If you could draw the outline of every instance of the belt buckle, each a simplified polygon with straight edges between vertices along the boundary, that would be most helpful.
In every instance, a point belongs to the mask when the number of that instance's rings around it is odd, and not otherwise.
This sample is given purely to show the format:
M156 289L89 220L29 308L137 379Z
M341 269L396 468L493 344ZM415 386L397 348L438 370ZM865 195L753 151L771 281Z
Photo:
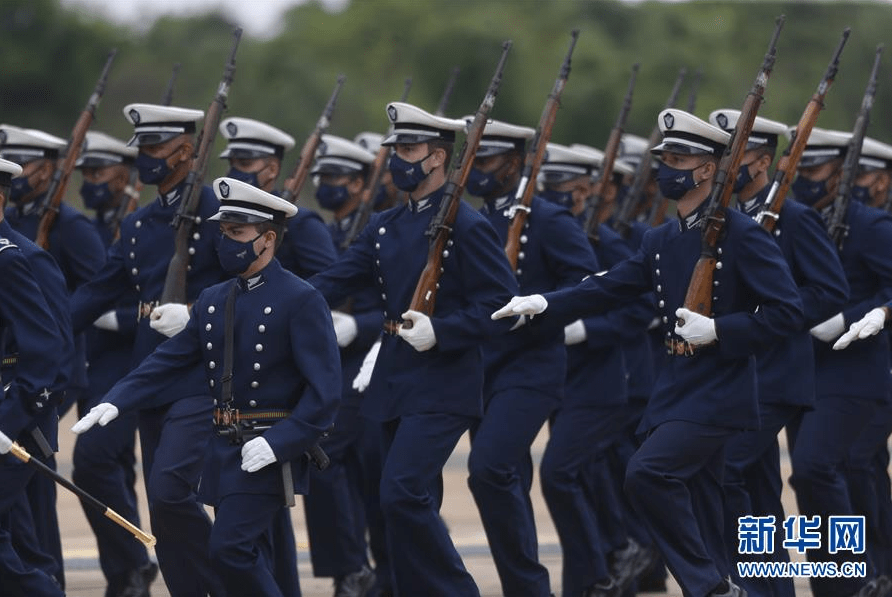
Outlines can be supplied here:
M149 302L140 302L138 306L137 320L139 321L140 319L149 317L154 309L159 303L159 301L153 301Z
M385 320L383 324L383 331L388 334L396 336L399 335L399 330L402 324L398 321L392 320Z

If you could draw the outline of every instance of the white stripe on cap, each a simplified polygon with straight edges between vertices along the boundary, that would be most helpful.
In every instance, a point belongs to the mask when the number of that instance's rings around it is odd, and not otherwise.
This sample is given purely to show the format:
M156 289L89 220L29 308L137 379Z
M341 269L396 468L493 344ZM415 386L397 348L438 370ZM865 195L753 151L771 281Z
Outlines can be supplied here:
M508 149L512 149L515 147L515 143L509 142L509 141L481 139L480 146L491 147L496 147Z
M185 131L185 126L160 126L149 124L145 125L138 125L134 127L134 133L139 134L139 133L158 132L177 132L181 133Z
M711 153L715 153L715 149L707 145L698 143L689 139L668 135L663 138L662 144L673 143L693 147Z
M229 205L225 202L221 202L219 210L220 213L231 212L243 213L263 218L271 221L274 217L268 212L246 208L239 206Z
M881 169L886 169L886 162L880 159L863 156L859 156L859 165L869 167Z
M804 157L837 156L841 154L842 147L838 148L804 149L802 155Z
M234 140L229 141L227 149L241 149L257 151L270 154L271 155L275 154L276 150L272 145L261 143L252 143L244 141Z
M560 172L581 175L586 174L590 171L586 167L568 164L556 163L545 163L540 167L540 171L547 172Z
M85 151L81 157L84 158L96 158L110 161L119 162L123 162L123 156L120 154L102 151Z
M13 148L11 147L0 150L0 156L4 155L27 156L41 158L45 156L45 152L40 149L36 149L20 147Z
M405 128L398 125L398 124L394 126L394 134L411 134L427 136L440 136L443 131L438 130Z
M322 165L332 165L341 166L355 170L361 170L363 166L361 162L337 156L322 156L317 159L317 168Z

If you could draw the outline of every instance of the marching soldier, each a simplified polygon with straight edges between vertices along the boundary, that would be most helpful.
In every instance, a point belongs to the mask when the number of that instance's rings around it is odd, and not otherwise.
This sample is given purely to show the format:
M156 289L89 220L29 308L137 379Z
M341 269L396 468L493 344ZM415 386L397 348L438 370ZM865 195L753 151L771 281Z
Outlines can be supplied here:
M730 554L738 554L738 518L745 516L775 516L775 550L765 558L776 561L789 561L787 550L782 547L784 511L781 501L782 483L777 435L782 429L815 405L814 354L809 329L839 311L848 296L848 284L834 247L817 212L795 201L785 201L773 235L784 255L797 286L804 310L805 320L800 330L756 354L760 428L739 434L727 445L724 486L726 498L725 509L725 532ZM780 137L790 134L785 124L756 116L734 187L739 209L754 219L765 207L770 188L769 169L774 159ZM794 597L793 578L740 578L733 567L732 576L753 595L769 594L781 597ZM740 114L739 110L721 109L710 113L709 122L731 133L735 128Z
M841 248L837 250L850 290L848 299L836 313L811 328L816 362L816 402L814 410L804 413L794 425L788 426L791 441L792 479L800 514L820 517L825 522L830 515L854 514L855 501L861 505L866 496L853 496L854 487L847 487L845 463L869 424L878 418L890 403L889 340L886 333L852 344L846 351L832 351L831 346L845 330L848 322L855 322L877 305L890 301L892 293L892 216L856 201L849 201L843 221L848 231ZM798 167L798 176L791 187L797 200L808 206L817 206L826 223L834 207L823 205L836 194L851 133L813 128ZM841 579L813 578L809 581L816 596L874 592L873 582L865 584L863 579ZM809 559L840 560L839 554L830 554L823 543L821 549L808 551Z
M559 408L552 418L551 435L543 457L540 471L543 494L560 538L563 554L562 595L569 596L582 594L592 596L618 595L633 578L627 571L622 578L615 577L607 554L613 549L630 545L616 502L608 498L614 489L606 471L608 450L617 442L631 415L628 402L631 379L625 347L653 317L642 300L635 299L632 305L603 314L576 320L564 327L563 337L567 352L566 393ZM569 147L551 143L547 147L547 159L539 171L543 193L549 200L566 206L576 218L575 224L580 231L584 222L587 202L595 192L595 176L603 158L601 151L577 145ZM593 249L602 271L632 255L620 237L603 223L598 227L599 241ZM647 376L647 369L634 373L638 379ZM619 537L615 546L604 531L609 531L612 538Z
M227 176L245 182L270 193L276 194L274 190L282 165L283 155L295 145L294 139L282 131L265 123L247 118L233 117L220 122L219 131L228 141L226 149L220 154L220 158L228 159L230 166ZM320 216L312 210L302 207L295 217L288 219L283 244L276 257L286 269L305 279L326 268L334 262L337 256L325 224Z
M355 294L331 312L341 356L342 376L342 399L333 430L322 443L332 462L324 472L311 472L313 490L304 499L314 575L335 577L335 597L363 597L376 582L376 574L368 567L366 536L366 506L373 498L365 488L366 476L381 480L371 467L380 467L380 433L375 432L379 425L359 417L361 395L352 385L365 355L380 335L383 321L380 297L370 288ZM333 213L334 219L329 229L333 244L340 248L359 213L358 205L376 156L356 143L331 135L323 135L312 174L317 183L316 198L321 208ZM378 571L388 576L386 562L375 563ZM381 578L384 588L389 587L390 578Z
M869 137L864 137L858 164L858 172L851 188L851 198L876 208L888 210L888 199L890 187L892 183L892 146Z
M81 487L130 521L139 524L135 483L135 436L138 420L135 411L113 427L94 430L77 438L72 459L72 479ZM122 204L129 203L137 149L98 131L88 131L83 150L75 165L83 176L80 194L85 206L96 213L92 223L107 248L112 244L117 234ZM138 298L134 290L114 308L103 315L86 331L89 387L78 404L79 417L85 415L129 369L137 325L136 310ZM146 549L121 527L111 524L103 515L84 505L84 513L96 537L100 564L107 581L107 597L145 594L158 571L157 565L149 561Z
M67 307L66 281L50 255L13 230L4 218L3 211L13 178L21 174L23 168L12 162L0 159L0 273L4 282L0 287L0 356L2 360L2 399L0 403L0 490L0 583L5 594L41 597L57 597L65 595L53 571L36 566L25 558L25 554L36 554L42 551L25 492L35 469L8 454L13 440L21 444L35 458L47 462L57 448L58 409L70 376L74 347Z
M158 189L157 199L124 218L120 227L120 239L109 248L106 264L94 279L80 287L72 298L72 316L75 332L86 328L135 290L139 299L136 336L132 364L137 365L168 336L180 330L189 319L187 304L159 304L167 268L174 249L175 230L170 224L175 220L193 159L196 122L204 116L200 110L150 104L130 104L123 109L124 116L135 128L130 144L139 149L134 163L141 181ZM163 576L172 596L223 595L223 588L210 566L207 548L211 522L195 495L210 429L209 386L201 370L196 368L178 378L168 378L169 387L156 398L183 398L171 404L158 405L147 399L140 407L139 425L142 460L152 529L158 538L156 553ZM215 251L219 236L217 225L209 221L219 204L209 186L200 190L198 222L189 245L190 261L186 292L187 301L193 301L200 291L229 277L222 269Z
M559 406L563 397L567 358L560 329L543 336L525 328L514 333L490 338L483 344L484 368L484 417L472 426L468 484L476 501L505 595L548 597L550 590L548 571L538 560L538 546L529 493L533 474L530 448L542 426ZM598 264L587 240L568 211L534 196L526 226L520 239L521 246L515 272L520 291L543 292L571 286L598 270ZM492 120L488 120L468 179L467 192L485 200L481 212L494 227L502 245L506 244L513 214L510 210L521 179L526 143L536 134L534 129Z
M274 256L283 234L285 219L296 214L296 206L243 182L221 177L212 183L221 207L210 219L219 224L222 235L218 248L220 265L237 279L210 286L197 297L185 329L164 343L107 394L105 399L74 427L79 433L98 422L104 426L121 412L140 408L142 401L157 403L178 399L175 393L160 397L171 377L188 375L199 366L213 397L216 433L208 445L200 492L202 501L215 508L216 515L209 545L212 564L228 595L281 596L266 546L266 532L294 493L307 491L309 462L304 455L330 426L339 402L339 357L328 309L317 291L281 266Z
M437 487L442 468L463 433L482 416L483 363L479 346L486 336L508 329L504 324L493 327L486 312L517 289L503 249L490 224L467 204L460 204L444 263L433 315L407 309L426 258L429 238L424 234L444 198L446 172L457 132L465 122L435 116L411 105L397 102L387 105L387 114L394 126L393 134L382 143L395 146L389 165L394 184L410 196L407 203L375 215L335 266L311 279L331 305L337 305L355 292L371 286L377 289L384 304L385 331L377 362L360 408L361 415L384 424L385 446L380 494L396 595L476 595L480 593L464 566L438 513L441 497ZM410 327L401 325L399 318L412 323Z
M230 167L226 176L246 183L273 194L277 179L281 171L283 155L295 145L294 138L277 128L257 120L239 117L231 117L221 121L219 131L227 140L227 146L219 157L228 160ZM305 279L329 266L337 257L323 221L317 213L302 207L295 216L287 219L282 245L277 252L277 260L289 271ZM297 567L297 552L290 509L283 509L276 518L271 529L272 552L276 565L275 575L283 594L300 593Z
M682 308L688 282L701 250L700 227L705 220L704 210L718 167L718 160L731 136L686 112L671 109L660 112L658 123L665 137L653 151L661 160L658 178L663 196L677 202L679 218L646 234L639 253L600 276L589 277L575 288L542 295L516 298L493 314L493 318L524 314L535 317L532 325L563 325L585 315L597 313L651 290L656 292L668 351L673 354L660 373L638 430L649 434L628 464L624 490L652 533L670 570L687 595L743 595L744 591L725 577L730 573L721 530L722 510L720 479L724 463L723 447L740 430L758 426L753 351L792 332L802 321L802 305L780 250L764 231L741 213L727 212L726 238L721 242L721 266L716 269L713 309L710 318Z
M10 160L22 166L23 172L13 179L6 208L6 218L12 228L31 240L35 240L57 161L66 144L64 140L37 130L3 125L0 129L0 157ZM94 276L104 262L105 250L99 237L88 219L75 209L62 202L55 223L48 236L48 251L56 261L65 277L68 291L72 292ZM28 490L30 505L34 511L40 543L56 562L57 569L55 574L64 588L64 572L56 508L56 488L54 483L43 475L34 478ZM64 403L58 406L63 415L87 388L85 337L81 333L75 336L76 350L74 364ZM55 460L51 457L50 466L55 467Z

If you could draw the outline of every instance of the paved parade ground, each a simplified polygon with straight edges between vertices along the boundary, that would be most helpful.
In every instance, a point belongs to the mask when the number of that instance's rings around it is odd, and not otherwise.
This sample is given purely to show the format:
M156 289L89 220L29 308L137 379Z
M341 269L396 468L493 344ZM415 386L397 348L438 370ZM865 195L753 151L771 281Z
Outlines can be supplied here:
M500 585L476 508L466 483L467 475L466 466L469 444L466 436L460 443L444 470L445 495L442 513L465 563L485 597L496 597L501 595ZM80 506L72 494L60 487L58 505L68 588L66 593L71 597L102 597L105 586L104 577L99 569L95 541ZM532 496L539 536L541 561L549 568L553 591L559 592L561 553L557 535L552 524L539 488L537 476L534 482ZM305 529L303 508L299 498L297 505L292 512L299 555L299 568L303 597L330 597L333 592L331 579L317 579L312 577ZM58 456L59 472L70 479L74 435L68 431L76 419L71 411L60 423L60 452ZM543 430L533 447L534 462L539 463L547 438L547 431ZM149 528L141 475L138 482L141 514L144 528ZM160 575L152 587L152 597L170 597ZM797 597L811 596L806 580L796 580ZM681 590L671 579L667 596L681 597ZM792 499L787 486L784 496L788 514L794 513ZM789 474L789 464L785 457L781 462L785 470L785 475Z

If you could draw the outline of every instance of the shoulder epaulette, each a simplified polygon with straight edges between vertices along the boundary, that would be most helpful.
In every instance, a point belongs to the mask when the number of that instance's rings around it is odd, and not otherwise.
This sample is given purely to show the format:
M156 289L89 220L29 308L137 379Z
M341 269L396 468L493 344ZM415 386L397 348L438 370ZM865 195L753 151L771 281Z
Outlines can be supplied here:
M14 244L8 239L0 237L0 252L7 249L12 248L19 248Z

